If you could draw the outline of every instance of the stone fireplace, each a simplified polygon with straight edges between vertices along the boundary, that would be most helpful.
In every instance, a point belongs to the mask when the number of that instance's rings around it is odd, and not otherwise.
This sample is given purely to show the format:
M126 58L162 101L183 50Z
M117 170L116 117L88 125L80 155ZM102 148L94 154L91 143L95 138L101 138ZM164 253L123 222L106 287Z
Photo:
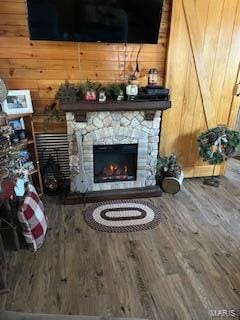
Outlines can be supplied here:
M74 113L70 112L66 113L69 147L69 157L71 177L71 191L85 193L91 191L112 190L147 187L156 185L155 179L158 150L161 116L161 110L156 110L154 117L150 120L146 119L144 111L109 111L87 112L86 122L77 122L74 117Z

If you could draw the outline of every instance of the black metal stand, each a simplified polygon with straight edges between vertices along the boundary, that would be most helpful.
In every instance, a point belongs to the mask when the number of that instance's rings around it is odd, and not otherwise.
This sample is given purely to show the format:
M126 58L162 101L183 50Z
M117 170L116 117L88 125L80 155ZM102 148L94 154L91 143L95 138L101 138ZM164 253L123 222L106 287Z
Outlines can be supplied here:
M214 166L212 176L210 177L205 178L203 182L204 185L207 185L215 187L219 187L220 182L219 179L220 178L215 177L214 174L216 166L215 164Z

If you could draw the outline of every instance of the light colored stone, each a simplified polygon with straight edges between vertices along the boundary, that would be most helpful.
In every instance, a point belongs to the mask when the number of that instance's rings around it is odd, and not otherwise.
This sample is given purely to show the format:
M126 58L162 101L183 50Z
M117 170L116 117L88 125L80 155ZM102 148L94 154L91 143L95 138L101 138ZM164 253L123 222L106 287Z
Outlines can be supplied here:
M152 167L156 167L157 163L157 158L153 159L151 159L150 162L150 164Z
M101 142L97 144L104 144L109 145L113 144L113 139L112 138L108 138L104 140L99 141Z
M150 132L150 129L145 126L142 126L142 131L148 133Z
M122 115L122 113L120 112L113 112L112 114L112 118L115 122L116 121L120 122Z
M88 119L88 121L90 121L97 117L98 117L99 112L89 112L87 113Z
M106 138L109 138L110 136L110 131L108 127L104 127L106 128L102 130L104 130L104 134Z
M81 130L83 129L88 125L84 122L76 122L74 123L75 125L75 130Z
M88 125L85 130L87 130L85 131L89 133L94 131L97 130L97 127L92 124L90 125Z
M154 180L146 180L145 185L148 186L152 186L156 185L156 181Z
M135 138L139 138L139 132L140 134L139 130L135 129L133 129L132 132L131 136Z
M84 145L84 153L92 153L93 149L92 145Z
M107 116L103 121L104 126L109 127L111 126L112 122L112 117L111 116Z
M149 177L149 181L150 180L154 181L155 179L155 175L151 174Z
M159 148L159 147L157 143L150 143L148 144L152 146L152 150L155 151L157 150L158 152Z
M103 121L98 117L95 117L93 120L93 125L99 129L104 127Z
M144 120L144 114L141 110L141 112L138 112L136 115L136 119L140 122L138 123L142 123Z
M69 166L72 167L78 167L79 165L79 160L78 156L74 155L70 155L69 158Z
M66 121L72 121L70 122L74 121L74 117L73 113L69 112L67 112L66 115Z
M75 134L69 134L68 136L68 140L69 144L71 142L76 142L76 138Z
M139 126L140 123L139 122L137 119L138 118L133 118L130 125L133 129L134 128L138 126Z
M91 133L90 132L91 138L91 140L93 140L97 139L96 133L98 132L96 131Z
M120 125L125 127L129 126L130 122L130 120L128 118L124 117L122 117L120 121Z
M158 154L158 153L157 149L156 151L152 151L150 155L150 156L152 159L157 158Z
M71 166L70 167L70 171L71 175L75 175L79 173L80 169L79 171L79 167Z
M73 134L74 134L75 128L74 124L72 123L74 122L71 122L67 123L67 133L68 135Z
M123 136L127 136L128 132L127 128L123 127L120 127L118 131L119 140L120 139L124 138L123 137Z
M152 127L152 121L144 121L142 124L142 126L147 127L145 128L151 129Z
M148 139L148 133L143 131L142 129L143 128L139 126L138 135L139 141L140 139L144 141L145 144Z
M112 127L115 128L121 127L120 126L120 122L118 121L114 121L113 119L112 123Z
M153 150L153 146L150 142L148 145L148 154L150 154Z
M134 115L134 113L132 112L126 112L125 115L130 121L133 119Z
M151 130L150 128L149 135L151 137L160 135L159 134L159 129L153 128Z
M73 141L69 142L69 148L68 150L70 155L77 155L78 151L78 147L76 142L74 141L75 142L71 142Z
M149 142L153 143L157 143L159 141L159 137L157 136L151 136L153 137L149 137Z
M86 138L84 135L83 146L83 147L88 146L92 146L93 144L94 143L90 140L86 140Z
M156 118L156 120L155 118L152 124L152 128L159 129L160 125L160 118Z
M94 132L95 134L95 136L97 140L101 138L101 134L100 130L98 130Z
M146 158L147 154L147 147L144 151L144 152L141 151L144 149L141 149L142 147L141 145L141 148L140 147L138 144L138 159L139 163L144 162L142 161L147 161L147 156Z
M156 119L157 117L161 117L162 111L161 110L157 110L155 113L155 115Z
M99 111L98 116L101 120L103 120L107 117L107 113L105 112L100 112Z

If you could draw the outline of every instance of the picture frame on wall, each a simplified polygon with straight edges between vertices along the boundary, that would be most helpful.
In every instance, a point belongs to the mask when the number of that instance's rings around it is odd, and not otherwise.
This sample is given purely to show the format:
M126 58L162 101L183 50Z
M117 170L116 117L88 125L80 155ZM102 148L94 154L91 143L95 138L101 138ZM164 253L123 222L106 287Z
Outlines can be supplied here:
M9 90L8 93L7 97L3 103L2 102L2 107L3 111L7 113L8 115L19 114L19 115L24 114L33 113L32 102L30 92L30 90Z

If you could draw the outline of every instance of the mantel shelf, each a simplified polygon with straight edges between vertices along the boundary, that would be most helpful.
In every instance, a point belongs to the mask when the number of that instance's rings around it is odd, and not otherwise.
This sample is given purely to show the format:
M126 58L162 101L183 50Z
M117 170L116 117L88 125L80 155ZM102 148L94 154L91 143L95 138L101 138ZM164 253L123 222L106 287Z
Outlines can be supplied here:
M156 110L165 110L171 107L171 101L165 100L135 100L133 101L109 101L102 103L94 101L95 102L82 101L77 103L71 104L64 104L60 105L61 109L66 112L70 112L74 113L76 122L86 122L86 113L89 112L113 111L145 111L145 120L153 120Z

